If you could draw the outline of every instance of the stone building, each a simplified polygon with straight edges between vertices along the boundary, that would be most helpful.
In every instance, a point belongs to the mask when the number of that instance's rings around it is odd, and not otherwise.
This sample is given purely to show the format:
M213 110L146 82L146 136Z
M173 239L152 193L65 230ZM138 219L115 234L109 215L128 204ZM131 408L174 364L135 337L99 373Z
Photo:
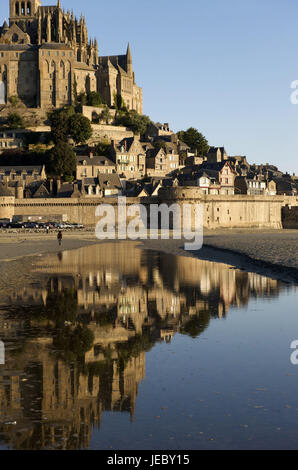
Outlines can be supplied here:
M59 0L55 6L41 6L41 0L20 1L16 0L10 0L10 11L9 26L6 21L0 29L0 104L6 104L10 98L17 97L28 107L34 108L39 107L44 108L59 107L73 103L76 94L92 91L99 91L106 100L108 105L113 105L113 94L121 95L128 108L142 112L142 90L136 86L134 77L130 47L125 56L120 56L116 59L99 58L97 40L89 39L85 18L76 19L73 13L61 9ZM114 68L112 73L108 72L110 65Z
M178 169L179 165L179 156L174 149L169 149L160 147L162 148L155 148L147 150L147 175L154 177L164 177Z
M92 152L90 152L89 156L77 156L77 162L76 179L80 180L84 178L93 178L97 177L100 173L105 174L109 174L116 173L116 164L106 157L104 156L94 156Z
M133 66L131 50L129 44L125 55L99 57L98 90L103 98L104 102L109 106L114 106L118 96L121 96L128 110L136 110L139 114L143 114L143 106L142 89L137 86L135 80L135 75L133 71Z
M142 143L138 137L134 136L135 137L123 139L120 143L116 144L114 141L112 144L111 158L115 163L118 174L128 179L141 178L145 176L146 172L146 153L144 147Z
M224 147L210 147L209 151L207 155L207 159L208 163L220 163L228 159L228 156Z
M2 181L9 184L18 182L26 185L38 181L42 181L46 180L46 173L44 165L39 165L35 166L0 166L0 181Z
M23 140L24 136L22 131L13 130L15 131L6 130L8 131L4 131L0 132L0 155L4 151L8 149L18 149L23 147Z

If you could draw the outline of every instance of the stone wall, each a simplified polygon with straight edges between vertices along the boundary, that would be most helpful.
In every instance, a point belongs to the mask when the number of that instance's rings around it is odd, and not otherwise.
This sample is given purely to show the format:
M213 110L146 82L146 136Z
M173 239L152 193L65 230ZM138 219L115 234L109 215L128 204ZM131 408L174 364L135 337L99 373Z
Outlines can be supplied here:
M147 206L151 203L158 204L163 202L169 205L177 202L180 206L184 203L192 204L193 208L198 203L204 204L204 226L211 229L222 228L272 228L279 229L283 227L288 228L297 228L297 225L291 226L291 220L297 221L298 205L298 198L287 196L248 196L244 195L228 196L201 196L196 188L172 188L165 190L160 190L160 198L127 198L127 205L142 203ZM16 216L45 216L50 220L59 213L68 222L81 223L88 227L94 227L99 220L95 215L96 207L100 204L112 204L117 207L118 198L100 198L34 199L16 199L11 197L0 198L0 219ZM287 213L295 214L293 220ZM290 205L292 209L282 209Z
M282 209L282 214L283 228L288 229L298 229L298 207L293 207L288 205Z
M108 125L92 124L93 134L89 142L88 140L89 145L95 144L102 140L114 140L116 143L120 141L125 138L129 138L134 136L133 132L126 128L125 127Z
M103 106L94 107L90 106L82 106L81 109L81 113L86 117L92 122L94 121L94 118L99 118L101 114L106 108ZM109 109L109 111L111 118L109 121L109 123L115 119L116 111L115 109Z
M8 219L12 220L15 210L15 198L13 197L0 197L0 219Z
M14 211L14 216L37 216L35 217L46 216L50 222L52 214L53 215L61 214L64 221L83 224L87 227L95 227L95 226L99 219L95 215L96 208L100 204L110 204L117 206L118 202L118 198L100 198L99 197L85 199L79 198L68 198L64 199L60 198L50 199L31 199L15 200ZM134 204L139 203L139 200L134 198L130 198L127 204ZM1 214L2 207L0 202L0 218L3 218Z
M181 204L186 203L194 205L200 203L204 204L204 227L209 229L224 228L282 228L282 208L288 204L292 206L298 206L298 198L289 196L270 196L224 195L201 195L199 188L180 187L175 188L169 188L160 190L159 195L161 200L169 205L175 203Z

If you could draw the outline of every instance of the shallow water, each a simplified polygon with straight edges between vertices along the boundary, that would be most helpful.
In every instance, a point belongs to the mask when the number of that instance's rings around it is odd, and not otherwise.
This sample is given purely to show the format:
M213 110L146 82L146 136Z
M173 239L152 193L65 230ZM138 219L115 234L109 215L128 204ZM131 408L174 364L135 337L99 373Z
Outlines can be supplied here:
M298 445L298 367L291 364L291 342L298 338L297 292L294 287L253 273L242 272L223 264L141 250L133 243L124 242L93 246L46 257L35 266L37 280L8 298L0 313L0 339L5 343L5 364L0 366L0 449L296 449Z

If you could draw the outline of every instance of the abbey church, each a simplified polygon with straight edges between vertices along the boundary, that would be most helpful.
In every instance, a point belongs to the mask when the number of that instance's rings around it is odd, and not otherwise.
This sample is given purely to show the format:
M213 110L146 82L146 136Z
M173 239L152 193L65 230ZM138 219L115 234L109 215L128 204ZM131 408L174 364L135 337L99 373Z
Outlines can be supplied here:
M142 115L142 89L136 85L133 69L132 57L129 44L125 55L100 57L97 40L89 39L85 17L76 18L72 12L62 10L59 0L55 6L41 6L41 0L10 0L10 11L9 24L5 21L0 30L0 104L6 104L11 97L17 97L28 107L57 108L74 103L75 94L86 93L90 91L98 91L107 105L113 107L116 96L121 96L129 110L133 109Z

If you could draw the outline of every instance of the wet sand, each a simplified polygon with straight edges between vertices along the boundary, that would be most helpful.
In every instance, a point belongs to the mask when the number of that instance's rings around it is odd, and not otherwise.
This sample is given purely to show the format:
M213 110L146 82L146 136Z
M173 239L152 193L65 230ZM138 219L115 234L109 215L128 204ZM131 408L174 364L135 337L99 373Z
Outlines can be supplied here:
M178 240L157 240L137 241L136 245L142 248L165 252L176 255L189 256L217 262L222 262L243 270L254 272L277 279L298 284L298 230L286 231L278 230L274 231L223 230L204 233L204 248L198 251L184 251L184 241ZM19 233L0 232L0 289L3 293L34 280L31 270L35 263L35 258L51 253L58 253L65 250L71 250L94 244L105 243L97 240L93 231L82 231L78 232L65 232L61 248L58 244L56 233L33 232Z

